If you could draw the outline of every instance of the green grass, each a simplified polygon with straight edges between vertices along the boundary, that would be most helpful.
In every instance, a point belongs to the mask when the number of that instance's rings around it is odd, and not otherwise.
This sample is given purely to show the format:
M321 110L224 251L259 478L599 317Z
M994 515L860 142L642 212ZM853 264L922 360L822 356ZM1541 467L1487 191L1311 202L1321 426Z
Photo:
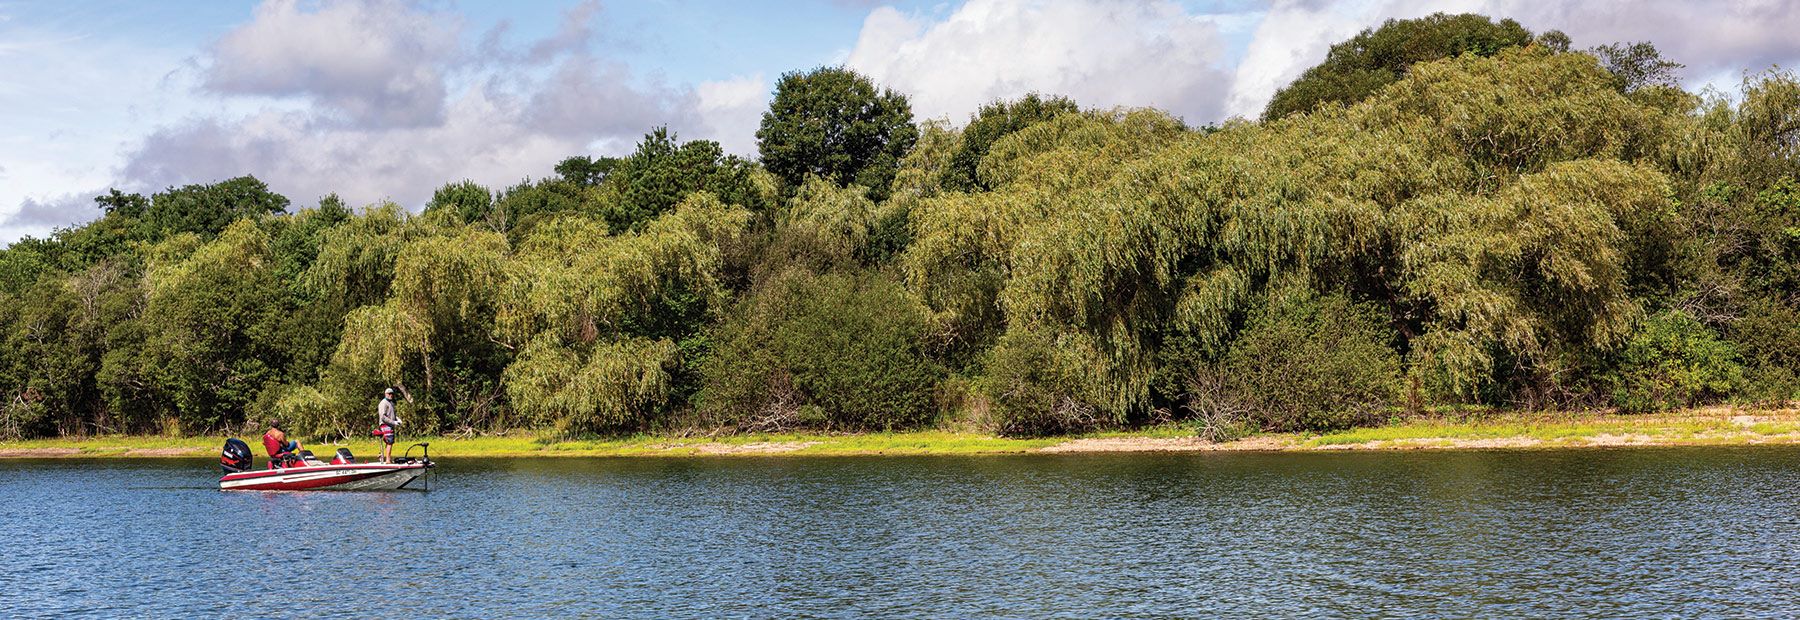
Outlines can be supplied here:
M431 442L433 458L546 456L571 457L653 456L658 457L722 456L947 455L1006 454L1028 452L1078 438L1193 438L1197 431L1191 423L1170 423L1133 430L1100 432L1076 437L1017 439L972 432L936 430L850 434L792 433L691 436L676 434L640 434L617 437L571 438L525 431L493 436L403 438L395 453L416 442ZM1800 412L1714 410L1641 416L1582 413L1545 414L1456 412L1324 434L1275 434L1252 439L1257 449L1302 450L1357 445L1376 448L1430 447L1451 449L1468 440L1515 439L1542 446L1580 446L1600 436L1634 436L1650 443L1673 445L1711 445L1759 442L1800 442ZM209 457L219 449L221 437L107 436L81 439L66 438L0 442L0 455L56 457ZM377 455L381 446L372 438L357 438L346 443L312 442L305 446L324 456L343 445L365 460ZM1758 420L1737 422L1735 415L1755 415ZM247 437L255 450L261 452L255 437Z
M980 434L935 431L850 434L754 434L701 437L643 434L612 438L568 439L539 434L521 433L493 436L404 438L395 448L396 455L413 443L430 442L433 459L448 457L597 456L810 455L998 454L1026 452L1058 443L1064 439L1012 439ZM108 436L82 439L52 439L0 442L0 450L77 450L75 454L37 454L32 456L106 457L111 456L210 456L218 450L223 438L209 437ZM346 443L304 442L302 446L322 455L346 446L363 459L379 454L380 445L372 440L354 440ZM772 451L765 444L782 444Z
M1524 439L1559 445L1604 435L1641 436L1658 443L1737 443L1765 436L1787 435L1800 430L1800 421L1779 421L1740 425L1723 415L1687 413L1657 416L1629 416L1591 413L1544 415L1516 414L1494 416L1487 419L1459 422L1431 419L1400 422L1378 427L1362 428L1304 437L1302 443L1307 446L1351 445L1378 442L1413 442L1441 440L1449 446L1458 440L1504 439Z

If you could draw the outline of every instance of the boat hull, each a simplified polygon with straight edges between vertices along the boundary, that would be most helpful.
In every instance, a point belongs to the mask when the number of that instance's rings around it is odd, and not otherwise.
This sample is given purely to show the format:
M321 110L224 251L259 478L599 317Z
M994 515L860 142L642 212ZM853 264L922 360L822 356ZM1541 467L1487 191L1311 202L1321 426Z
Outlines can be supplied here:
M427 463L414 462L403 464L360 464L304 466L251 471L228 474L220 479L220 490L288 491L309 490L390 490L406 488L427 472Z

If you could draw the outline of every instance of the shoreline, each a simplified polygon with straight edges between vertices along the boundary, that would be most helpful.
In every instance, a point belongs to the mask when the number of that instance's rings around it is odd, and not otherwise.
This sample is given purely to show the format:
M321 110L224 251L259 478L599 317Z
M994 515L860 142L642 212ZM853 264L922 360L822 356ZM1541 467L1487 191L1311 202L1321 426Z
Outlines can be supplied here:
M1264 433L1225 443L1201 442L1189 427L1171 426L1053 438L1005 438L987 434L933 430L858 434L759 434L695 437L650 434L606 439L555 439L527 433L493 436L421 438L432 443L435 458L482 457L694 457L1066 454L1170 452L1323 452L1423 450L1568 449L1673 446L1774 445L1800 444L1800 410L1716 408L1647 415L1620 415L1607 413L1499 414L1472 420L1428 418L1328 433ZM222 437L106 436L102 437L0 441L0 459L111 458L198 458L215 456ZM346 446L363 461L380 452L375 441L354 440L344 443L307 444L322 456ZM404 439L395 446L397 454L416 441Z

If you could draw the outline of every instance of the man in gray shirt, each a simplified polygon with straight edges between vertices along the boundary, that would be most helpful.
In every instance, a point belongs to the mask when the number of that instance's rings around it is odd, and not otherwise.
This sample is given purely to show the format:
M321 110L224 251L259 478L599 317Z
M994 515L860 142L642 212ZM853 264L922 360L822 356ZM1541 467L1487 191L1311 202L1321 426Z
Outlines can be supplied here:
M387 388L384 393L382 400L378 403L378 426L375 432L383 441L380 462L386 463L391 461L391 451L397 435L397 429L402 423L395 410L395 392L394 388Z

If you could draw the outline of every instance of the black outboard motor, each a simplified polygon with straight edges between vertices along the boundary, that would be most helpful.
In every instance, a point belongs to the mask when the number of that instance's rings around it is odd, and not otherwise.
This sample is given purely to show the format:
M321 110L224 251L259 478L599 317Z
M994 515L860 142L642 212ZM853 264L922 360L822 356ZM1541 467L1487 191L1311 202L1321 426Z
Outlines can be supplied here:
M243 441L235 437L227 439L221 452L220 464L225 474L247 471L252 467L252 454L248 445Z

